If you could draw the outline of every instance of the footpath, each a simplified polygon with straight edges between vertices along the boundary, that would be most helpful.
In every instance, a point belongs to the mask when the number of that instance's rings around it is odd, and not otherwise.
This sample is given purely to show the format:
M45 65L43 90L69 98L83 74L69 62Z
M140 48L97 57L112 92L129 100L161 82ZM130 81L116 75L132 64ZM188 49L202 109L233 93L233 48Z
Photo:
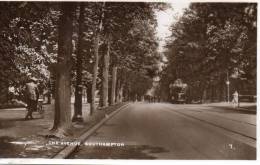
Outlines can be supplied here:
M207 106L216 107L229 110L236 110L245 111L253 113L256 113L257 111L257 103L253 102L254 103L242 102L240 103L238 108L238 106L235 106L231 103L223 102L219 102L221 103L215 103L201 104Z
M84 123L73 123L73 128L71 131L71 136L61 139L53 136L46 136L46 134L52 126L53 122L54 104L44 105L44 118L36 112L33 113L34 119L32 120L24 120L26 112L25 108L4 109L0 109L0 158L51 158L53 157L67 146L67 144L51 145L50 144L56 141L61 142L74 142L80 136L85 132L90 129L103 119L109 114L127 103L118 103L118 104L99 110L94 111L90 117L89 114L89 104L83 104L83 115ZM73 110L73 103L72 108Z

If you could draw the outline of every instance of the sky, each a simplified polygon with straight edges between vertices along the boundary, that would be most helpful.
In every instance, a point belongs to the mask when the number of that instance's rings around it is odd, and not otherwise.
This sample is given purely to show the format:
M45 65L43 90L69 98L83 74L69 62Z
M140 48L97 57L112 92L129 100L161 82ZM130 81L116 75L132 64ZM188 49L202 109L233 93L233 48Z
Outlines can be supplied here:
M185 7L186 9L189 5L189 2L182 1L176 2L177 1L173 1L169 2L171 4L171 8L167 9L168 10L158 12L156 13L158 25L157 30L157 36L159 39L159 51L161 52L163 51L163 47L168 36L169 37L171 35L170 30L169 31L171 25L175 22L176 22L178 17L180 17L183 13Z

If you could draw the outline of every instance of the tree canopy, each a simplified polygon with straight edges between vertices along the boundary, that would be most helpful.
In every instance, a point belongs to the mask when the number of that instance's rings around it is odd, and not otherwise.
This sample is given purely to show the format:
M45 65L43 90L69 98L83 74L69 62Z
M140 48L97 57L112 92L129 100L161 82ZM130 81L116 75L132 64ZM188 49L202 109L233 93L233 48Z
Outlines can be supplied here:
M256 81L256 21L257 5L254 3L239 3L235 4L219 3L192 3L180 19L176 23L172 25L172 35L166 46L167 50L165 54L168 60L167 64L162 75L162 81L166 81L169 84L178 78L181 78L196 90L196 94L202 96L204 91L211 86L215 86L215 90L219 89L219 98L222 98L224 90L225 82L232 78L238 84L243 80L255 87ZM242 90L237 84L236 86L237 90Z

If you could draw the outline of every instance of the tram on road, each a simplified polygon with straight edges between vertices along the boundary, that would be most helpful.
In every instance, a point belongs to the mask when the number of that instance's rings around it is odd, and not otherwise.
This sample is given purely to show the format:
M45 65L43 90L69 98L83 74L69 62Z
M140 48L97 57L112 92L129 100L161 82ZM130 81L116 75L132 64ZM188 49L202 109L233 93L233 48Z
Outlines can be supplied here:
M169 85L170 93L170 102L173 103L178 104L182 104L189 103L188 89L188 85L181 80L182 79L178 79L174 81L175 82Z

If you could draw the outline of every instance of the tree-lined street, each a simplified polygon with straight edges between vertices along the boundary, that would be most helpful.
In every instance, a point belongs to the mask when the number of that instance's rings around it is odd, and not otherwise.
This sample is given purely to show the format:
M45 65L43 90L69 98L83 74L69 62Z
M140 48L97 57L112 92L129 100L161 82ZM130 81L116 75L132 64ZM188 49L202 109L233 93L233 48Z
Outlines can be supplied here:
M86 2L79 3L75 2L63 2L57 3L45 2L41 3L35 2L1 2L1 22L0 48L1 54L0 58L1 66L0 64L1 95L0 103L1 107L13 107L16 102L25 102L19 106L32 105L28 100L28 93L26 86L30 80L37 84L37 88L42 87L41 92L37 93L46 101L47 96L49 105L53 98L55 106L55 110L53 123L50 134L59 137L67 136L67 132L72 128L72 122L83 122L82 109L83 92L87 97L87 101L90 105L90 116L97 110L125 101L140 99L152 85L152 79L156 74L161 58L157 50L158 44L156 36L156 19L155 12L163 10L170 7L165 3L148 3L142 2L138 3ZM75 97L74 109L72 110L70 106L71 97ZM75 115L71 120L71 114ZM36 95L32 91L31 95ZM38 101L38 99L31 102Z
M183 3L169 2L111 2L105 1L91 2L87 1L77 2L27 2L23 1L15 2L0 2L0 147L0 157L34 157L54 158L61 153L61 158L92 158L177 159L256 159L256 140L257 60L257 3L213 3L187 2ZM68 146L72 142L80 143L87 138L86 143L116 143L113 147L80 145L78 152L70 154L66 151L74 152L75 147ZM129 104L127 108L120 109Z

